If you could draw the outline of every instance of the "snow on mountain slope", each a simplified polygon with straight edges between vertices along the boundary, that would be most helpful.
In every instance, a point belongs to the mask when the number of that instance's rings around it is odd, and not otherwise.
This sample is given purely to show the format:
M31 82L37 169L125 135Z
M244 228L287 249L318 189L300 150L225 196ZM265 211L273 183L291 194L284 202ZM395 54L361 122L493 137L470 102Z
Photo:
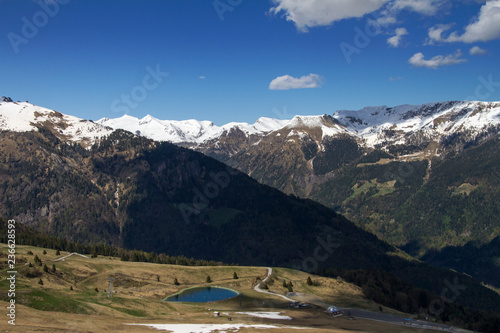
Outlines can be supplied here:
M45 124L50 126L60 138L62 138L77 142L86 142L90 144L94 141L96 137L101 137L111 133L113 129L95 123L91 121L84 120L73 116L65 115L56 111L41 107L25 102L12 102L5 99L0 100L0 130L7 130L21 132L37 130L37 125Z
M220 137L224 132L228 132L236 127L248 135L257 134L264 134L283 127L289 120L279 120L261 117L253 124L233 122L227 124L219 127L209 121L187 120L182 121L160 120L148 115L141 119L126 115L121 117L113 119L105 118L96 121L100 124L114 128L121 128L147 137L159 141L169 141L175 143L181 143L185 142L192 143L199 143Z
M465 101L461 102L442 102L419 105L403 105L391 108L385 106L377 107L369 107L356 111L345 110L337 111L333 116L338 122L346 126L351 133L364 139L368 146L373 146L388 141L394 144L405 144L405 139L415 135L423 135L430 138L437 138L454 133L468 131L472 134L477 134L492 126L500 126L500 102L474 102Z
M347 133L347 130L342 126L334 122L332 117L326 115L320 116L296 116L290 120L284 120L261 117L254 124L250 124L243 122L231 122L219 127L208 121L187 120L183 121L161 120L155 118L149 115L141 119L126 115L113 119L105 118L98 120L97 123L117 129L118 128L127 130L147 137L159 141L169 141L175 143L191 143L198 144L221 137L225 132L227 133L236 128L242 131L248 135L265 135L269 133L283 128L300 130L304 129L321 128L324 137L336 135L340 133Z
M188 143L196 145L211 142L238 129L247 136L255 135L263 137L275 131L286 130L285 135L297 135L301 137L312 134L320 146L323 138L346 134L357 138L369 146L399 144L408 144L414 138L424 138L434 140L456 133L465 133L471 138L489 129L500 126L500 102L475 102L463 101L439 102L420 105L402 105L394 107L367 107L357 111L345 110L336 111L333 115L311 116L296 116L290 120L281 120L262 117L253 124L241 122L232 122L219 127L209 121L188 120L178 121L160 120L150 115L140 119L127 115L114 119L104 118L94 122L67 115L25 102L14 102L8 98L0 98L0 130L29 131L36 129L36 124L49 124L59 137L73 141L85 141L92 143L95 138L110 134L115 129L123 129L159 141L170 141L174 143Z
M121 128L160 141L170 141L174 143L189 143L198 145L218 138L236 128L249 135L253 134L263 136L275 131L283 129L289 130L288 135L305 136L305 132L315 129L321 129L319 140L337 135L346 134L357 137L371 147L382 143L399 144L405 144L407 139L417 135L435 139L455 132L468 130L474 133L478 133L490 126L500 124L500 102L462 102L452 101L431 103L420 105L404 105L393 107L380 106L376 107L367 107L357 111L343 110L335 112L333 116L296 116L290 120L280 120L268 118L259 118L255 124L233 122L219 127L208 121L187 120L179 121L159 120L149 115L141 119L125 115L120 118L113 119L103 118L98 123L115 128Z
M285 128L292 129L294 133L299 132L301 128L316 129L321 129L321 140L329 136L333 136L341 134L348 134L348 131L345 126L343 126L334 121L333 117L326 115L321 116L296 116L286 124Z

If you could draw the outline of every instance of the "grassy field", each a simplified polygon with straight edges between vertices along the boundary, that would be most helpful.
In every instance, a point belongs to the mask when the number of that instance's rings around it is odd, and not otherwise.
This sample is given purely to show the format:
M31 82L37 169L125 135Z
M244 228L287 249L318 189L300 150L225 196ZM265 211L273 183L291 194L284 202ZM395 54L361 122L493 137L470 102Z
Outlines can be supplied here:
M252 287L267 275L267 270L263 267L220 266L214 267L190 267L121 261L117 258L106 257L86 258L74 255L58 262L50 262L69 253L63 251L57 257L55 250L26 246L16 246L18 276L16 283L16 326L8 325L6 315L2 315L1 329L12 332L100 332L105 330L112 332L153 332L152 328L126 325L135 323L154 324L179 323L228 324L228 315L233 319L231 323L260 324L301 327L297 332L345 332L354 330L360 332L416 332L412 329L359 319L351 320L345 317L333 318L324 313L324 309L317 307L299 310L289 308L288 302L270 293L257 293ZM308 274L288 269L274 268L272 277L268 282L269 290L284 295L283 279L294 284L294 291L328 304L379 311L379 305L366 299L359 287L342 281L311 275L317 286L306 285ZM165 297L189 287L205 285L228 287L241 293L241 297L219 302L205 303L183 303L161 302ZM264 311L281 312L293 320L261 319L235 312ZM0 305L4 310L8 304L8 282L4 277L0 282ZM242 328L238 332L280 332L297 331L284 328L258 330L254 328ZM6 257L6 247L3 243L0 248L2 276L7 276ZM109 278L114 278L111 297L108 297ZM213 316L213 311L222 311L221 319ZM42 266L35 264L35 255L43 261ZM397 313L390 309L382 308L385 313ZM212 283L206 283L207 276L211 277ZM239 279L232 278L235 271ZM180 285L173 284L176 278ZM43 271L46 264L48 271Z

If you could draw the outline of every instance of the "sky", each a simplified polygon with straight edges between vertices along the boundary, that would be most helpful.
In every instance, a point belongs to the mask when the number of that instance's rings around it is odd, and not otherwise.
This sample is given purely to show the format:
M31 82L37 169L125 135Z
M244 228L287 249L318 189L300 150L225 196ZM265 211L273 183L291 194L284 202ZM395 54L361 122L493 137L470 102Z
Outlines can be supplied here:
M357 110L366 106L418 104L449 100L469 100L500 101L500 0L174 0L0 0L0 94L86 119L117 118L126 114L140 118L149 114L159 119L180 120L190 119L211 120L218 126L232 121L254 122L260 117L288 119L296 115L332 114L341 109Z

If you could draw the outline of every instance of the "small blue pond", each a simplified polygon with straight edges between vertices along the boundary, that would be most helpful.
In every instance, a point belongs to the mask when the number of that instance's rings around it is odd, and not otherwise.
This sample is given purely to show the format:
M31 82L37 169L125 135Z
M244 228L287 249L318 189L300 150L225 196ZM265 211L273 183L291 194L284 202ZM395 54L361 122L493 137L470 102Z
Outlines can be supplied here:
M163 300L165 301L176 302L188 302L203 303L208 302L219 301L229 299L235 297L239 295L239 293L235 291L229 289L216 287L198 287L186 289L177 294L172 295Z

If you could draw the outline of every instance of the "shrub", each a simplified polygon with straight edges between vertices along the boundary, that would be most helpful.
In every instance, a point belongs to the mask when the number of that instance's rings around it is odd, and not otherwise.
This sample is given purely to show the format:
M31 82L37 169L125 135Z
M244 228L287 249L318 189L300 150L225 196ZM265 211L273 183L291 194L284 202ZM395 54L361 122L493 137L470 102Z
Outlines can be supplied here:
M23 274L28 278L32 278L40 276L42 274L37 267L33 267L29 269Z

